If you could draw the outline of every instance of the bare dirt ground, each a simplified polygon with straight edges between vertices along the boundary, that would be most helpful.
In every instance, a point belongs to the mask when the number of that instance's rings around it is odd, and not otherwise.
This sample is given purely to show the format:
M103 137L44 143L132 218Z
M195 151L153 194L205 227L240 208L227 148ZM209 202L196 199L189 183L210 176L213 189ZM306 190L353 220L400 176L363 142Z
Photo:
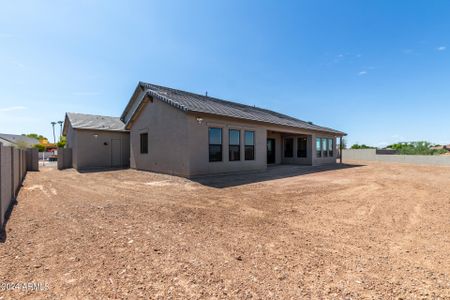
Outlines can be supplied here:
M450 168L373 163L362 166L330 170L285 166L274 168L263 174L215 177L193 181L176 177L132 170L85 173L70 170L58 171L49 167L28 175L6 228L6 239L0 245L0 284L35 282L48 284L45 291L0 290L0 298L87 299L91 298L222 299L232 298L277 299L392 299L450 299Z

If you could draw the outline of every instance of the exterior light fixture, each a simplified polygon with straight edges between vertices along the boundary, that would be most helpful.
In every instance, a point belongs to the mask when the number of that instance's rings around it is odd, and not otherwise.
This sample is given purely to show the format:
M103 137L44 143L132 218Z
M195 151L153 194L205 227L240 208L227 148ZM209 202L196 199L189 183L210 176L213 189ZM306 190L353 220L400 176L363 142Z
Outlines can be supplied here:
M199 117L197 117L197 121L199 125L201 125L203 121L203 119Z
M99 137L98 134L94 134L93 137L96 139Z

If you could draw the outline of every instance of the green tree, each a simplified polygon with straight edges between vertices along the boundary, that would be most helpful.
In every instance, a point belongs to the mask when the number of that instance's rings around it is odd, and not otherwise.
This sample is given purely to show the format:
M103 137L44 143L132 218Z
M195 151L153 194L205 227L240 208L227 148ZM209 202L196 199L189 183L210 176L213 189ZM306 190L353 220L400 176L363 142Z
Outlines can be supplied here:
M351 147L351 149L373 149L376 147L369 146L364 144L358 145L360 144L353 144Z
M22 134L22 136L24 136L36 139L40 141L43 140L48 140L47 138L42 135L41 135L34 133L31 133L27 134Z
M40 144L36 144L34 147L38 149L39 152L44 152L46 147L44 145Z
M388 146L387 148L390 148L398 151L399 154L408 155L438 155L447 152L445 149L432 149L430 148L434 145L429 142L425 141L418 141L414 142L402 142L393 144Z
M61 136L61 137L58 143L57 144L58 147L63 148L64 148L67 142L67 140L65 136Z

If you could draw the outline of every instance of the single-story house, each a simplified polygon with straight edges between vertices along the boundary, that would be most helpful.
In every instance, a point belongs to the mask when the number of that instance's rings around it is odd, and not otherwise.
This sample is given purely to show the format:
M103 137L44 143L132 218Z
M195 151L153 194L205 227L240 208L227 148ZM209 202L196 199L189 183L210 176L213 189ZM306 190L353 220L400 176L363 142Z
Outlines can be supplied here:
M39 144L39 141L36 139L28 137L23 135L5 134L0 133L0 144L1 142L3 146L11 146L19 148L31 148L35 145Z
M83 167L88 167L104 156L96 153L97 146L92 150L93 132L99 133L99 126L105 126L101 131L108 140L110 133L120 133L124 137L129 133L129 164L131 168L158 172L188 177L199 175L246 171L265 170L269 164L287 164L316 165L336 163L337 155L336 139L346 135L344 132L307 122L269 110L152 84L140 82L120 118L95 116L95 121L86 115L67 113L64 132L67 136L68 147L73 147L74 167L80 168L80 152L84 152ZM83 140L70 132L84 132ZM99 122L99 118L103 118L109 125ZM81 146L91 151L80 151ZM86 123L90 125L76 125Z

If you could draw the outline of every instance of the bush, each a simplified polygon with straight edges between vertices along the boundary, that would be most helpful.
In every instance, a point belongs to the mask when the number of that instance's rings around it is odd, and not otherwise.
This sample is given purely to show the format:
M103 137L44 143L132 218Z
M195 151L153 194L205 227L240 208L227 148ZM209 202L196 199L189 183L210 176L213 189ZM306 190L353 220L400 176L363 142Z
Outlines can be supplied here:
M355 144L353 145L352 145L351 149L374 149L375 147L368 146L364 144L358 145L360 144Z
M387 147L398 151L399 154L408 155L437 155L442 154L448 152L444 149L431 149L429 148L433 145L431 143L424 141L420 141L416 142L412 142L398 143L391 145Z

